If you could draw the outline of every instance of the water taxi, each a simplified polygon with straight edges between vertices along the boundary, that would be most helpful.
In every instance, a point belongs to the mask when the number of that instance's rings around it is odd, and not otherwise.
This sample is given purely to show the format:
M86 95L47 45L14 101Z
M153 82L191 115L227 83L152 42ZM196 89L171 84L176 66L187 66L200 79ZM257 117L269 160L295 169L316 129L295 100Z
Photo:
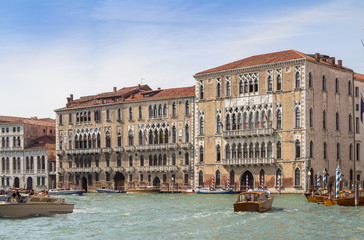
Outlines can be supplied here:
M313 202L322 203L324 202L324 198L327 197L329 193L327 189L316 188L312 188L309 192L304 193L308 202Z
M260 212L264 212L270 210L272 207L274 196L270 195L269 191L261 190L250 191L240 193L236 201L233 206L234 206L234 212L245 211Z
M72 213L74 208L74 203L66 203L64 198L57 198L41 196L25 196L18 200L18 201L9 197L6 201L0 202L0 217L25 217L35 215L42 215L65 214Z
M201 188L196 191L197 194L231 194L233 193L233 189L226 189L218 188L220 189L205 188Z
M325 198L324 202L326 206L334 205L347 206L355 206L355 191L353 190L342 190L341 192L340 190L338 197L336 198ZM359 190L359 206L363 206L364 204L364 190Z
M50 189L48 192L49 195L72 195L74 194L79 195L83 195L81 194L85 193L85 190L81 189L69 188L58 188L56 189Z

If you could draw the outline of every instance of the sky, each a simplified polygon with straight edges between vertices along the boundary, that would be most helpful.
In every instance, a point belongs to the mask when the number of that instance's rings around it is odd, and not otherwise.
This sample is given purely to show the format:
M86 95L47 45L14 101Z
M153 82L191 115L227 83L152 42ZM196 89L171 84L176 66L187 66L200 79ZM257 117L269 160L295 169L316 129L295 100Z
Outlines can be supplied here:
M65 106L68 95L74 93L74 98L112 91L113 87L119 88L141 84L148 84L152 89L191 86L195 84L193 75L201 71L254 55L293 49L305 53L321 53L343 60L343 65L359 73L364 73L364 47L360 39L364 40L364 1L315 0L297 1L259 1L228 0L222 1L176 0L132 0L128 1L118 0L1 0L0 8L0 115L26 117L34 116L55 118L54 110Z

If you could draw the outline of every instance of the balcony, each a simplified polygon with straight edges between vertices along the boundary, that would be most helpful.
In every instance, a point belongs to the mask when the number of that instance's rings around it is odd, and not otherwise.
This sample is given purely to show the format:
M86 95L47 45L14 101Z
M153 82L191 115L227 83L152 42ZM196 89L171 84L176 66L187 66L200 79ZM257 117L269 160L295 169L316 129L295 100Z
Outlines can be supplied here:
M40 174L45 174L46 172L46 170L44 169L37 169L37 173Z
M166 143L162 144L157 144L139 145L135 146L135 148L137 151L141 151L158 150L175 149L177 149L178 146L177 143Z
M273 129L271 128L258 128L254 129L255 128L251 129L233 130L223 131L223 137L225 138L244 137L261 136L265 136L272 135L273 133Z
M145 171L145 167L143 166L139 166L138 168L137 166L137 171L140 172L144 172Z
M178 170L177 167L178 166L169 166L168 169L170 172L176 172Z
M149 166L145 168L147 169L146 170L149 172L164 172L168 171L168 166Z
M101 153L101 149L99 148L89 148L87 149L73 149L67 150L65 151L67 155L71 155L86 154L99 154Z
M113 150L109 147L105 147L107 148L103 148L102 150L104 154L106 153L110 154L112 151Z
M134 151L135 147L133 146L125 146L124 150L125 148L125 151Z
M98 173L99 173L101 172L101 168L99 167L93 167L93 170L92 168L93 172Z
M114 148L114 152L115 152L119 153L124 151L123 147L116 147Z
M188 149L192 147L192 144L188 142L184 142L186 143L181 143L181 148L186 149Z
M129 173L134 171L134 167L132 166L127 166L126 168L126 172L128 172Z
M59 155L63 155L64 154L64 150L56 150L56 154Z
M275 160L272 158L247 158L243 159L223 159L222 164L222 165L235 166L241 166L258 165L262 165L271 164L275 163Z
M71 168L67 169L67 172L80 173L89 173L93 172L93 168L91 167L79 167L77 168Z
M21 174L21 170L13 170L13 174Z
M112 168L110 167L105 167L104 170L104 172L108 172L108 173L112 172Z
M65 172L63 168L57 168L57 173L62 174Z
M191 170L191 169L190 165L182 165L182 171L187 172Z
M114 168L114 171L117 172L123 172L124 170L124 168L120 166L118 166Z

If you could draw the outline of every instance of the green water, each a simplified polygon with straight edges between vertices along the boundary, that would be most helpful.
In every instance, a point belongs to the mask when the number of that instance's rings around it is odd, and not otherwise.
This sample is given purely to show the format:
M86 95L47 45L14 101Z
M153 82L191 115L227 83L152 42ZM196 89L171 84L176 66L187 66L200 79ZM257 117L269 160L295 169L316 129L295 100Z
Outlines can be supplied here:
M238 195L159 194L100 194L94 193L81 196L67 196L66 201L75 203L75 209L73 214L16 219L0 218L0 239L140 239L364 239L364 207L343 207L335 206L327 207L313 203L308 203L303 195L280 195L275 198L272 211L264 213L257 213L247 212L233 213L233 203Z

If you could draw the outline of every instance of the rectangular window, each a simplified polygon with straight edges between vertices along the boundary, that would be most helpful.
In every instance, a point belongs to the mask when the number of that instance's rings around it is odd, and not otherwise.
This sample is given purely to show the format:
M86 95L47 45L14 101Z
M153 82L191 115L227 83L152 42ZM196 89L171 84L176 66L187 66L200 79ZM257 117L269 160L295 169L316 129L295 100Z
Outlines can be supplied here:
M360 131L360 124L358 116L356 119L356 133L358 133L359 135Z
M359 104L356 104L356 111L359 111Z
M41 177L37 177L37 185L39 186L41 182Z
M360 159L360 145L358 142L356 145L356 160L359 161Z
M132 182L133 180L133 175L131 173L129 176L129 182Z
M359 97L359 87L355 87L355 97Z
M150 184L151 180L151 175L148 175L148 181Z
M13 132L16 132L16 127L13 127Z
M140 174L140 182L143 182L144 181L143 177L145 176L142 174Z

